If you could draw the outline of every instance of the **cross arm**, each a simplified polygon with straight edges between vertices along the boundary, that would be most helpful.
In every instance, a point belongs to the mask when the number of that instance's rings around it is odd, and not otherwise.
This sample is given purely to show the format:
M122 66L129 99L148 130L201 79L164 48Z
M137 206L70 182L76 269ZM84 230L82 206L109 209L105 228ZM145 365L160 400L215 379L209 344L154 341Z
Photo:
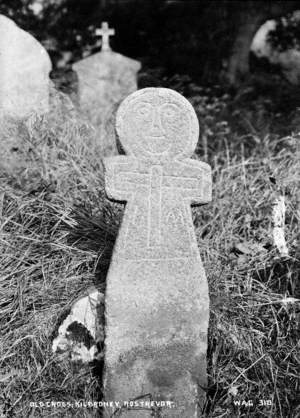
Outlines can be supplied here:
M210 202L212 198L212 179L211 168L207 163L198 161L196 160L188 159L182 162L178 162L174 168L172 177L165 176L165 185L176 188L183 199L189 200L193 204L204 204Z
M130 196L136 191L138 178L138 174L137 170L138 166L138 162L133 158L126 156L117 156L113 157L104 158L104 164L105 186L106 193L109 198L115 200L123 201L127 201Z

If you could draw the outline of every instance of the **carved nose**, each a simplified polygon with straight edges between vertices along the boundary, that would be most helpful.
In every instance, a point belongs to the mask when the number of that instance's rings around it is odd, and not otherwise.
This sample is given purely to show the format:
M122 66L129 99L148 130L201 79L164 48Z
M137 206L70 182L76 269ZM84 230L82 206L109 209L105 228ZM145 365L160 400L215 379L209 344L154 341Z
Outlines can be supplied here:
M153 136L161 136L164 134L162 126L159 112L155 109L154 111L152 125L150 135Z

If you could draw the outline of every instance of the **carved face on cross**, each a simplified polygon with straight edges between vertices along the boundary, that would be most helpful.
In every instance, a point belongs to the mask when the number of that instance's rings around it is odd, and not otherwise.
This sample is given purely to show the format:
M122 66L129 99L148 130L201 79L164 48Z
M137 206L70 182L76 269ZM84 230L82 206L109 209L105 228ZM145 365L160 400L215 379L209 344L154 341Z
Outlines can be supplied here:
M198 140L199 128L197 117L193 108L189 102L182 96L174 91L163 88L146 88L131 95L122 102L117 114L117 122L116 127L119 138L127 154L140 158L142 157L164 159L190 157L195 149Z

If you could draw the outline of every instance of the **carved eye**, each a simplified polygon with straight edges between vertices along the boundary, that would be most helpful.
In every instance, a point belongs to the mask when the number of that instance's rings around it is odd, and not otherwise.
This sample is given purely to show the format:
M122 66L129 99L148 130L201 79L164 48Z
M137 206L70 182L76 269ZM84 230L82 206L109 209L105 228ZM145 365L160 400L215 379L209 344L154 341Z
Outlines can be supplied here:
M162 109L164 118L168 120L172 120L176 118L178 114L178 110L176 106L171 104L168 104L162 107L164 108Z
M143 118L151 116L152 108L152 106L148 103L143 103L145 104L141 104L136 110L139 116L143 117Z

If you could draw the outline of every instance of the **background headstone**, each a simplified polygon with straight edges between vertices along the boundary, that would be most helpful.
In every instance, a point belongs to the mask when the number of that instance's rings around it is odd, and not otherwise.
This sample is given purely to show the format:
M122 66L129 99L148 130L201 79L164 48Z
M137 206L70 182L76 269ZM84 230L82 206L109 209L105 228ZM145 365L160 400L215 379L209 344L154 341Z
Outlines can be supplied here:
M37 113L41 114L47 112L49 107L49 88L50 86L49 73L52 67L50 59L46 51L43 47L33 36L21 29L10 19L0 14L0 108L2 115L7 115L18 118L24 118L33 113Z
M251 46L251 51L256 59L261 61L261 66L268 64L266 67L267 74L269 74L270 66L273 66L273 71L277 72L281 72L284 76L292 85L300 85L300 56L299 37L300 15L300 11L298 10L293 12L290 16L277 19L268 20L259 28L254 37Z
M114 119L117 107L123 99L133 92L137 90L137 73L142 66L139 62L114 52L110 50L108 41L105 37L106 40L102 51L78 62L73 65L73 69L77 72L78 78L79 104L81 110L90 122L96 129L100 147L104 155L110 155L117 154L116 138L114 130Z
M192 106L184 97L172 90L163 88L146 88L130 95L119 107L117 115L117 133L127 155L104 159L106 191L109 198L127 202L124 217L115 246L107 278L106 299L106 340L104 390L106 400L122 402L137 399L136 408L129 411L123 410L121 417L141 418L153 416L149 407L142 403L149 400L170 402L175 408L168 408L161 404L163 411L161 416L187 418L200 416L200 408L204 405L205 393L204 389L207 385L206 369L207 335L209 315L208 286L198 249L190 208L191 203L203 204L211 201L211 170L209 164L190 159L198 140L198 121Z

